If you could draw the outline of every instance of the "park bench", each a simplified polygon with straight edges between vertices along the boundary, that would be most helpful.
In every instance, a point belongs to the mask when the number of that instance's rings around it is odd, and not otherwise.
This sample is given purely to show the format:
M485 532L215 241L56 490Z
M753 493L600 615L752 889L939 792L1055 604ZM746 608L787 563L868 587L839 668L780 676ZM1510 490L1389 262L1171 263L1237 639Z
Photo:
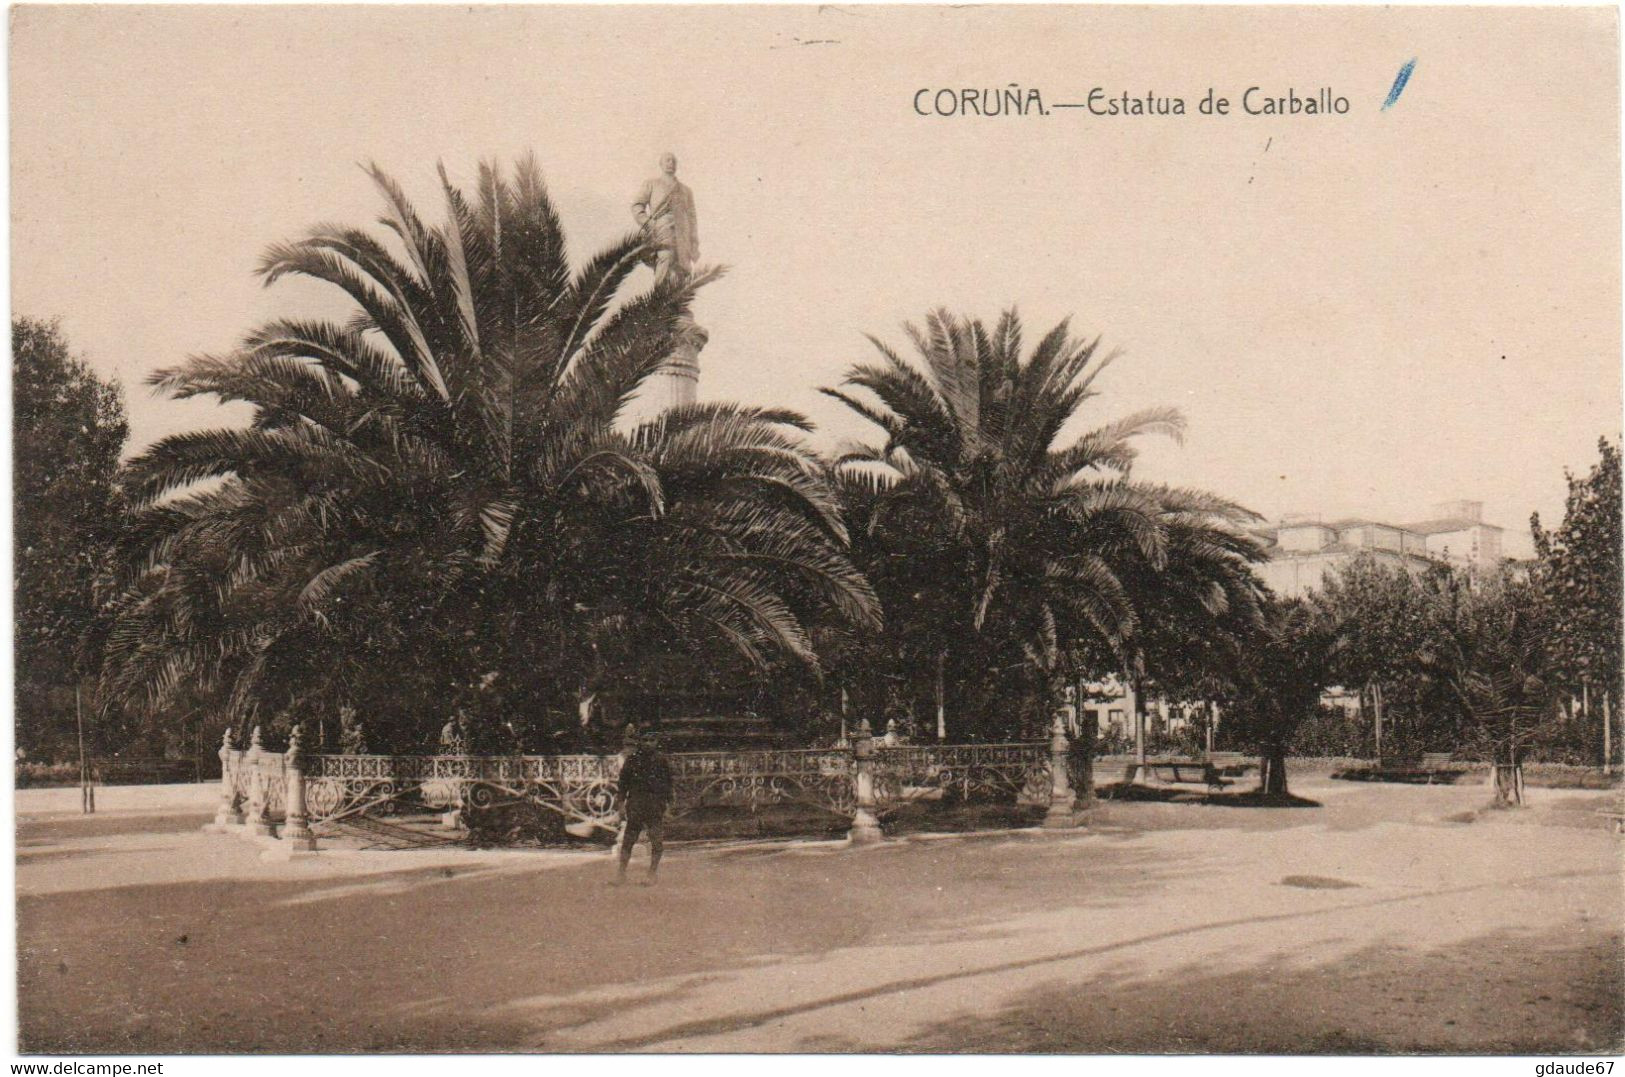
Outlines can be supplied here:
M1223 788L1224 783L1217 768L1208 760L1148 760L1145 765L1145 770L1167 781L1174 783L1198 783L1206 785L1211 791Z
M1450 767L1452 754L1448 752L1423 753L1420 760L1420 770L1426 775L1428 784L1433 784L1435 778L1446 775L1455 776L1455 771Z
M1408 752L1383 755L1372 772L1381 780L1419 784L1452 783L1464 773L1463 769L1452 764L1452 752L1434 752L1422 753Z
M1618 809L1597 809L1596 814L1612 821L1615 833L1625 833L1625 812Z
M1257 768L1256 761L1240 752L1213 752L1208 754L1207 761L1224 777L1240 777Z

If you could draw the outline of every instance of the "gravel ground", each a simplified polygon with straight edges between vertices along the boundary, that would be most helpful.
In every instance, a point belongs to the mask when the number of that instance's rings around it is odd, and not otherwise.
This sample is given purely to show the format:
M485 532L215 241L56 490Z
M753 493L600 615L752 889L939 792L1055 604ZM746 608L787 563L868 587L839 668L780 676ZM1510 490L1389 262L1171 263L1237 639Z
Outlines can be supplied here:
M1272 809L1177 803L1109 803L1080 831L918 835L859 850L837 842L693 844L671 848L660 887L607 888L611 862L602 851L335 853L271 864L243 839L202 832L213 792L195 787L100 792L98 816L82 817L52 789L17 794L20 1040L25 1052L661 1051L1296 1052L1601 1053L1622 1047L1622 842L1594 812L1619 794L1535 789L1524 812L1484 812L1485 788L1336 782L1307 775L1293 789L1319 806Z

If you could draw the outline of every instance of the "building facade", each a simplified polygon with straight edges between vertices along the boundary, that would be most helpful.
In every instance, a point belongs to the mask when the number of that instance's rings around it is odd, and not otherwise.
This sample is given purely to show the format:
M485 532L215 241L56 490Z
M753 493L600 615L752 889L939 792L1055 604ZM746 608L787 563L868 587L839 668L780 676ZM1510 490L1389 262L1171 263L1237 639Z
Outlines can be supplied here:
M1431 563L1445 563L1477 571L1500 565L1503 558L1503 528L1482 520L1482 502L1460 500L1436 504L1431 517L1414 523L1398 524L1363 518L1325 519L1317 515L1287 515L1275 526L1254 532L1266 545L1270 559L1257 570L1267 585L1278 595L1294 598L1321 587L1326 577L1333 575L1361 556L1368 556L1378 563L1416 570Z
M1137 704L1132 687L1119 678L1109 677L1101 681L1084 685L1081 697L1069 689L1067 695L1068 735L1077 737L1092 724L1097 742L1120 749L1134 742ZM1184 702L1176 703L1148 694L1145 704L1145 736L1156 741L1182 734L1211 743L1211 734L1221 719L1219 704L1207 702Z

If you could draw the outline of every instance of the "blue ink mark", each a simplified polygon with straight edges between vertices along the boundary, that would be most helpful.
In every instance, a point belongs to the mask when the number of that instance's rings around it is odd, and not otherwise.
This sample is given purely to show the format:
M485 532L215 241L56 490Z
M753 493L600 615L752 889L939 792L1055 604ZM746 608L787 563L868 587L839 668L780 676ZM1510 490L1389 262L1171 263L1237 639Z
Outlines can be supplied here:
M1406 86L1413 72L1417 60L1413 57L1400 69L1384 103L1380 108L1385 111L1396 103Z

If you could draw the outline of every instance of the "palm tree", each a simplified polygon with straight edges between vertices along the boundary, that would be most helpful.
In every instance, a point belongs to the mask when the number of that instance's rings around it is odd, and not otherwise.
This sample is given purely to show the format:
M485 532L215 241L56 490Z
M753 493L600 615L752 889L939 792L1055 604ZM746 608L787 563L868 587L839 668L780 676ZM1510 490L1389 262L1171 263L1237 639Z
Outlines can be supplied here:
M1063 321L1023 357L1021 320L1011 309L990 333L982 322L935 311L921 328L905 326L921 361L909 364L888 345L870 336L881 360L852 367L840 389L823 389L879 429L882 440L846 447L837 460L857 558L883 599L894 658L902 666L938 668L938 707L949 694L958 700L963 733L1009 733L1025 712L1040 719L1053 702L1064 655L1090 649L1113 671L1134 673L1144 664L1145 614L1177 600L1208 613L1256 608L1259 593L1249 565L1263 554L1241 527L1255 516L1213 495L1133 481L1134 439L1149 434L1180 437L1184 419L1172 408L1148 408L1068 439L1062 432L1097 393L1093 383L1116 356L1099 352L1099 341L1075 339Z
M590 686L608 651L624 656L641 644L696 647L718 639L752 664L780 654L815 663L803 619L829 614L873 625L876 599L848 558L836 498L800 437L807 423L791 413L714 403L671 410L628 431L618 421L630 398L673 350L695 292L720 274L712 269L629 298L624 285L646 251L638 235L626 236L572 271L560 222L533 160L522 160L509 179L487 164L469 196L441 175L448 220L428 227L392 179L368 169L383 197L385 238L358 229L322 225L297 242L272 246L259 269L267 284L296 275L337 287L355 309L348 322L281 319L256 329L228 356L197 356L150 379L174 398L209 396L252 406L251 426L169 436L129 463L123 483L133 503L103 678L109 696L157 707L185 680L218 687L240 719L263 718L289 707L360 703L375 734L389 717L402 744L437 726L455 702L507 711L551 705Z

